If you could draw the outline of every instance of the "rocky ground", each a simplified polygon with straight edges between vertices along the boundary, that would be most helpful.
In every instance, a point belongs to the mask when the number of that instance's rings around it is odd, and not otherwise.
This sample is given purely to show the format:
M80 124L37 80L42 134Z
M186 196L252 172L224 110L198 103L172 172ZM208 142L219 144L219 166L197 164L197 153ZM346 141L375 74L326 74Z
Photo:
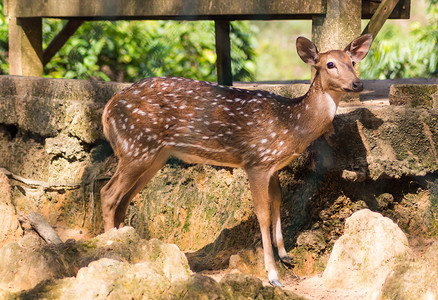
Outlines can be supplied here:
M438 149L437 81L371 83L361 101L342 102L330 133L317 141L304 153L280 172L283 198L282 219L287 251L295 258L296 265L291 269L279 264L282 280L287 286L282 290L270 288L265 279L259 230L254 214L247 180L243 170L189 165L172 159L135 199L129 208L126 223L133 228L124 231L138 253L145 253L139 248L159 240L174 250L184 269L182 281L190 286L215 291L222 297L258 297L263 299L299 295L311 299L368 299L375 297L416 299L413 295L436 296L436 291L426 281L418 287L404 285L408 281L420 282L437 274L435 238L438 233ZM102 235L99 190L113 173L116 162L108 145L103 139L99 120L103 105L123 84L0 76L0 182L0 243L3 262L0 278L5 278L0 288L10 298L39 296L56 290L55 298L66 297L99 272L105 275L109 284L102 283L102 291L91 290L101 295L115 291L120 286L132 291L123 278L132 278L141 286L148 286L136 273L143 263L156 275L155 282L172 296L185 294L185 284L175 285L159 263L136 256L116 242L114 236ZM323 274L331 266L335 253L349 259L333 269L355 271L364 269L357 264L369 256L367 245L383 253L387 270L378 274L367 268L368 276L343 272L354 278L353 287L328 282ZM348 224L353 215L364 211L380 213L378 219L371 214L360 224L392 228L391 221L402 230L403 235L392 232L390 236L398 236L400 253L382 252L382 240L393 240L383 234L375 244L352 238L348 229L365 233L366 229ZM54 227L65 243L59 246L48 245L20 225L17 217L37 211ZM306 84L289 86L276 85L248 87L268 89L286 96L298 95L307 89ZM237 286L246 286L246 281L257 287L250 296L242 296ZM369 283L357 284L360 280L380 278L380 287ZM34 268L34 264L53 266L49 272ZM378 236L377 232L371 230L368 235L362 234L361 238ZM408 251L408 256L392 262L391 257L398 257ZM357 253L357 257L346 257L345 253ZM4 271L7 266L20 272ZM112 275L125 274L120 280ZM136 287L145 298L147 293ZM333 273L336 278L344 274Z
M33 231L29 231L19 241L6 244L0 250L0 296L4 299L148 299L435 299L438 294L438 241L431 243L422 255L415 255L409 245L407 237L395 223L377 213L364 209L355 213L346 221L345 234L336 242L324 273L302 278L295 277L292 270L283 270L282 277L286 288L272 288L258 270L264 261L260 251L250 260L246 259L250 250L242 251L231 259L228 268L220 271L195 273L191 271L187 257L176 245L164 243L156 239L146 240L140 238L133 227L115 229L91 239L76 241L72 239L56 244L46 242Z

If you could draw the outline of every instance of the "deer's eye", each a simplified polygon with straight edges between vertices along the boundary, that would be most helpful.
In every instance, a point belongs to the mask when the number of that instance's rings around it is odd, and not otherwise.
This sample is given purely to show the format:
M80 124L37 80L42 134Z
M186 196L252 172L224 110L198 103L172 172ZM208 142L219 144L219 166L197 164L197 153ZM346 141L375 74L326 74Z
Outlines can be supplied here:
M355 66L356 64L356 62L352 61L352 65Z
M332 62L328 62L327 65L328 68L331 69L335 67L335 64Z

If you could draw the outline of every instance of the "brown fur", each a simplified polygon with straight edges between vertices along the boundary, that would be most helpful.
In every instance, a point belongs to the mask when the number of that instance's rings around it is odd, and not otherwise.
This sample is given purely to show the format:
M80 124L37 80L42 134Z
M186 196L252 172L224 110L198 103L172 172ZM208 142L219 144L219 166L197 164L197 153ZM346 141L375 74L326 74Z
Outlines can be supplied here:
M150 78L142 80L123 90L113 97L106 106L102 118L104 132L120 161L115 174L101 192L104 223L105 230L122 226L126 210L131 200L166 162L171 155L192 163L202 163L243 168L248 176L256 214L260 224L266 265L269 279L273 285L280 285L274 259L272 243L278 247L279 255L282 260L289 261L284 245L280 220L281 191L277 171L288 164L329 128L341 97L345 92L362 90L362 84L355 74L352 64L357 58L354 54L367 52L372 38L368 37L346 47L345 51L336 50L319 54L313 43L303 37L297 40L298 52L304 61L314 66L317 71L315 79L306 95L295 99L290 99L264 91L249 91L183 78ZM273 234L268 233L272 222ZM329 62L336 67L328 67Z

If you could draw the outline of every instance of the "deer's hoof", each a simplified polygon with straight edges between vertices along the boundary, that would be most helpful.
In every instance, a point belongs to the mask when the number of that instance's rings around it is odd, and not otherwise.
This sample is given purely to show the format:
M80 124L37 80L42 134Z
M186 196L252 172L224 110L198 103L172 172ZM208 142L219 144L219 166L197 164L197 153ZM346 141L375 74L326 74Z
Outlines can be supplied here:
M275 280L270 281L270 284L275 287L284 287L284 285L277 279L273 279Z
M282 262L283 263L288 266L293 266L295 264L293 259L289 256L283 256L285 257L280 257L280 259Z

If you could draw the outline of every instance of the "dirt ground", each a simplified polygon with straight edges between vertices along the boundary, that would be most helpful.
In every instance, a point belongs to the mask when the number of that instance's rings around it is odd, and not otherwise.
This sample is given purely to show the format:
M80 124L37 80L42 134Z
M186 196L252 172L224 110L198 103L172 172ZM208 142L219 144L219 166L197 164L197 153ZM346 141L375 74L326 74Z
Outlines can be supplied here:
M371 299L375 299L377 293L371 288L363 288L354 290L334 289L327 289L323 284L322 273L317 275L309 276L299 278L282 278L281 281L285 286L283 289L293 292L298 295L310 300L352 300ZM203 272L202 274L210 277L219 282L223 276L230 271L216 271L214 272ZM270 285L267 279L260 278L265 286L269 286Z

